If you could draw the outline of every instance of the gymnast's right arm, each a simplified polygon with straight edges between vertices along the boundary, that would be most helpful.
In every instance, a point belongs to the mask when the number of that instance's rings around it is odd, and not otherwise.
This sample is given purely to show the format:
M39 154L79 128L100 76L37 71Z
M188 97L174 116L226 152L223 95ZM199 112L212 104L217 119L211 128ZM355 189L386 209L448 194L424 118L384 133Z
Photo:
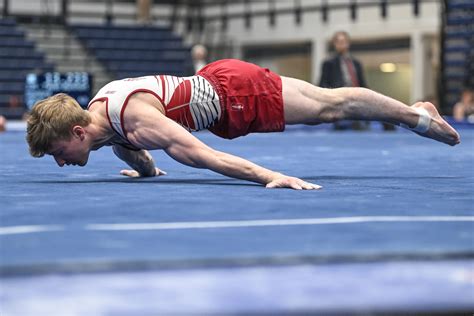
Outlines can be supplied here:
M113 151L116 156L128 164L134 170L121 170L121 174L126 176L135 177L150 177L162 175L167 174L159 169L155 167L153 159L151 155L148 151L144 150L134 151L126 148L120 145L113 145Z
M153 107L144 103L132 103L128 105L125 121L128 139L134 147L145 149L162 149L174 159L183 164L197 168L206 168L227 176L260 183L270 188L279 187L286 187L296 189L316 189L320 187L297 178L284 175L262 167L239 157L215 150L206 145L175 122L168 118Z

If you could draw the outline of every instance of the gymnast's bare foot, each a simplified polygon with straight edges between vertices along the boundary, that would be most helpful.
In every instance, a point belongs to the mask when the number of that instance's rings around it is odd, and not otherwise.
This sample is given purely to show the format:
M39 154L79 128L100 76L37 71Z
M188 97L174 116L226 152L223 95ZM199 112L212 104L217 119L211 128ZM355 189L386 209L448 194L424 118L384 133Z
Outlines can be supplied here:
M431 122L428 131L424 133L417 133L422 136L430 138L447 144L452 146L456 145L460 143L460 136L454 128L452 127L441 117L436 108L432 103L428 102L417 102L411 107L416 108L421 108L427 111L431 119Z

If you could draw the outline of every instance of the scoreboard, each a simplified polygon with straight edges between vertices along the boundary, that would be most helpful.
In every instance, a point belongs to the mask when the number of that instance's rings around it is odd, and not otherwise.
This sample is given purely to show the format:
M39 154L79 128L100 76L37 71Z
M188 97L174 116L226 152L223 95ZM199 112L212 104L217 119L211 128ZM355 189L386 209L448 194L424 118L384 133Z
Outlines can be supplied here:
M31 73L26 75L24 98L25 104L28 110L30 110L36 102L43 99L58 93L65 93L76 99L83 108L86 108L92 96L92 76L86 72L69 72L65 73L53 72L40 73L42 74Z

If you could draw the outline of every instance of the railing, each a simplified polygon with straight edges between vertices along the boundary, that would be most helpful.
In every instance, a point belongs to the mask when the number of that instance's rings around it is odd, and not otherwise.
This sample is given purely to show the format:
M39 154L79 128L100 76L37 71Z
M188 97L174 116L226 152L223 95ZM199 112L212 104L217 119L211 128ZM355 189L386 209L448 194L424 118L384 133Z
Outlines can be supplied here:
M228 13L228 7L240 1L233 1L223 0L221 1L215 1L220 3L221 10L221 14L206 15L206 20L229 19L239 19L244 18L247 22L254 17L268 16L271 26L275 23L276 16L281 15L287 15L291 14L295 16L296 23L301 23L302 19L301 15L303 11L304 13L314 12L321 12L321 19L327 23L330 19L330 12L336 10L348 10L350 14L351 20L356 21L358 18L358 11L365 8L378 6L382 17L387 18L390 6L404 4L412 4L413 8L413 15L418 16L420 12L420 2L438 2L438 0L372 0L366 1L348 0L344 3L331 3L327 0L319 0L320 4L303 5L301 0L286 1L286 3L292 3L292 5L285 8L276 8L277 0L260 1L259 3L263 2L267 3L267 8L252 11L250 0L243 0L244 6L243 12ZM246 23L247 26L252 23Z
M439 57L440 67L440 72L438 82L438 99L443 110L444 113L447 111L446 89L447 84L446 79L444 75L445 69L445 61L444 54L445 56L446 37L444 31L446 27L447 21L448 0L443 0L442 3L441 15L440 20L441 20L440 31L440 53Z
M469 87L472 88L474 84L474 18L474 4L469 1L456 1L444 0L442 4L441 17L441 26L440 35L441 39L440 60L439 98L446 112L450 113L454 103L458 101L462 90Z
M155 10L152 14L153 21L164 21L173 27L177 22L187 24L186 31L203 31L205 23L220 20L224 31L227 27L228 21L234 19L244 19L246 27L251 27L253 18L267 16L270 25L275 25L279 16L286 15L294 15L295 23L299 24L303 22L303 17L302 13L321 12L321 19L325 22L329 22L331 18L331 12L341 10L347 10L352 21L358 20L358 11L366 8L379 7L381 17L388 18L391 7L402 4L411 4L413 8L413 16L419 16L421 8L419 4L430 2L438 3L439 0L351 0L335 3L328 0L322 0L307 2L300 0L200 0L169 0L167 1L155 1L155 7L166 5L172 9L165 12ZM13 12L11 8L12 0L2 0L2 16L14 15L22 19L50 19L56 22L67 22L70 17L87 17L100 18L109 23L113 23L116 19L136 20L135 0L107 0L89 1L90 4L103 4L105 9L99 12L93 9L88 9L87 1L74 0L74 4L86 3L81 9L71 9L72 0L45 0L45 3L54 3L60 7L59 12L48 17L37 12L29 12L25 14ZM130 10L125 12L115 12L114 8L124 4L131 4ZM210 8L214 9L219 8L219 13L209 14L205 11ZM285 7L277 6L277 4L285 4ZM236 9L236 5L242 7ZM259 9L253 9L256 5ZM185 12L179 15L179 11ZM25 4L30 3L24 0ZM230 7L234 9L230 12Z

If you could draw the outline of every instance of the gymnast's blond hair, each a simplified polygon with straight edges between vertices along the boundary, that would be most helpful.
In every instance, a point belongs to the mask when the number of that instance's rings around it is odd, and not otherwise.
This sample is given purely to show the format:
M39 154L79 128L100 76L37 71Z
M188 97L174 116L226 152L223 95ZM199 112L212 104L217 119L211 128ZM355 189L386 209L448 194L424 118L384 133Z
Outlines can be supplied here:
M27 120L27 134L26 139L28 143L30 154L34 157L43 157L50 149L52 142L70 139L73 126L78 125L84 127L90 124L91 120L90 114L79 105L75 99L64 93L59 93L36 103L32 109Z

